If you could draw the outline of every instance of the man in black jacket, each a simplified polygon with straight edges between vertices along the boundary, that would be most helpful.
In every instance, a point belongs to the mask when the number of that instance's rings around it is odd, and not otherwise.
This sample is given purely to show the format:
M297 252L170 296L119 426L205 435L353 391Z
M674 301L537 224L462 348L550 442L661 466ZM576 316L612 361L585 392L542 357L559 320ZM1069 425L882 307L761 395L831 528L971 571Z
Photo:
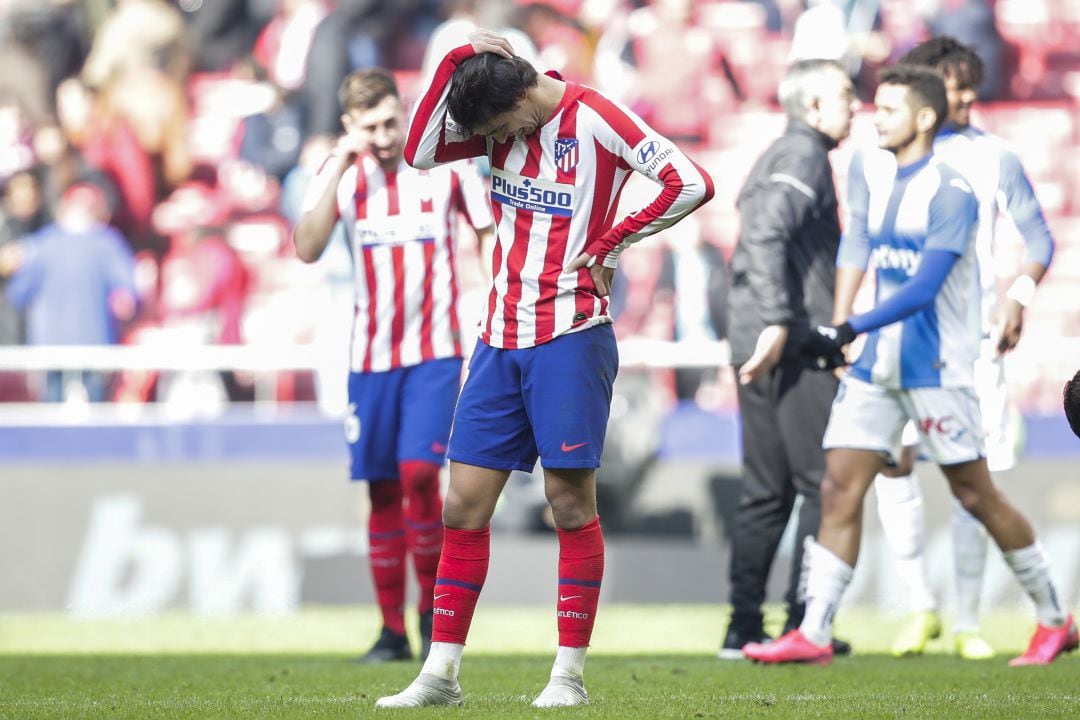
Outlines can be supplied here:
M838 383L830 368L811 367L798 351L809 331L819 323L832 324L836 257L840 234L837 200L828 153L849 134L851 120L858 106L851 81L837 62L809 59L792 65L780 87L779 98L790 120L786 132L757 160L737 200L741 218L740 239L733 256L728 328L733 362L737 374L744 464L743 489L736 520L730 570L733 615L719 657L740 659L745 643L766 641L761 610L770 567L798 495L802 497L789 586L787 591L788 627L798 627L806 608L798 588L804 539L817 531L821 514L820 485L824 470L822 438Z

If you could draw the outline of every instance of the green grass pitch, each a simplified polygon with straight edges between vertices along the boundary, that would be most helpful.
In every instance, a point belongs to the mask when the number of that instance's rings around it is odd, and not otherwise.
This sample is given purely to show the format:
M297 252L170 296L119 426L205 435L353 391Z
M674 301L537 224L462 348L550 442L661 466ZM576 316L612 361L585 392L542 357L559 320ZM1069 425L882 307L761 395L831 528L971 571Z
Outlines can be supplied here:
M293 616L200 618L178 614L139 619L80 620L61 615L0 615L0 718L356 718L360 717L501 718L568 716L589 718L1080 718L1080 657L1070 655L1045 668L1008 668L1007 659L1023 649L1034 622L1022 612L993 615L985 621L986 636L1000 653L996 660L966 663L949 654L947 638L932 644L926 657L898 660L885 652L901 618L866 610L844 610L838 624L838 634L854 642L856 656L839 659L830 667L765 667L716 659L714 654L727 620L722 607L614 605L602 608L585 673L592 704L582 708L539 711L527 704L545 683L557 637L550 610L489 608L480 605L460 674L466 704L462 708L374 711L375 698L401 689L417 672L418 662L369 668L349 661L374 638L379 620L371 608L308 610Z

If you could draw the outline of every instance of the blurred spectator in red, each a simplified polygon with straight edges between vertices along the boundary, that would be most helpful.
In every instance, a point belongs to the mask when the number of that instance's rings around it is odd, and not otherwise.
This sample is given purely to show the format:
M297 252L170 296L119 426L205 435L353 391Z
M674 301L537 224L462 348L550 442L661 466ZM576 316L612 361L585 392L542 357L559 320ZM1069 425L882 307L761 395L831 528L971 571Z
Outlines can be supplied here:
M614 22L607 37L601 37L595 80L602 89L629 106L660 132L677 141L701 142L708 139L709 126L714 117L729 107L732 99L742 97L722 51L708 31L695 24L693 0L653 0L649 4L630 13L624 26ZM730 87L725 98L724 84Z
M249 273L225 237L229 207L214 184L214 177L199 170L198 179L183 184L155 209L153 220L156 231L167 238L169 248L161 263L157 279L157 296L154 301L155 316L130 335L129 343L173 346L178 349L204 345L243 344L242 320L250 283ZM200 409L214 411L226 400L250 399L250 390L242 387L233 373L206 371L161 373L148 371L124 372L116 394L119 401L145 401L153 397L187 413Z
M242 340L241 324L245 299L249 285L248 273L237 254L225 239L222 213L223 209L214 198L212 189L203 184L192 182L179 187L156 209L154 217L156 229L169 238L169 249L161 265L161 319L164 325L200 324L202 341L209 344L240 344Z
M120 0L97 34L82 74L83 81L96 93L100 110L104 110L110 122L115 118L123 118L153 165L152 197L159 200L188 177L192 164L188 134L189 110L184 84L190 64L186 27L178 10L165 0ZM118 180L126 199L132 187Z
M16 307L27 309L27 342L32 345L94 345L115 344L119 336L119 323L132 319L136 308L132 254L120 233L106 224L108 219L107 202L100 188L88 183L79 183L67 189L59 205L56 222L46 226L27 238L15 263L17 268L7 288L7 297ZM44 399L55 402L68 398L72 391L83 392L89 401L103 401L106 394L106 376L100 372L84 371L74 374L80 382L65 382L66 375L59 371L48 371Z
M25 341L23 313L6 299L7 278L17 267L21 253L19 242L45 225L49 217L44 205L40 180L34 171L26 170L11 176L4 185L2 207L0 211L0 345L19 345Z
M192 169L192 159L189 144L189 108L184 85L158 70L150 67L124 74L99 90L103 102L115 115L126 120L143 150L149 155L155 171L155 197L160 199L186 179Z
M561 74L566 80L581 83L592 82L593 46L583 27L576 19L581 0L518 0L522 4L520 26L539 51L539 62L537 66L541 71L553 70Z
M94 93L78 79L71 78L61 83L57 93L57 115L65 138L81 155L81 161L105 173L118 193L112 217L114 225L123 232L134 248L149 246L150 220L156 198L155 189L157 185L154 166L149 155L140 143L129 121L111 108L106 98Z
M296 91L303 85L306 62L316 27L328 14L327 3L322 0L277 0L277 13L263 29L254 45L254 57L266 71L271 82L287 91Z
M665 277L665 263L663 259L663 250L653 242L641 245L641 251L620 259L610 297L610 310L614 320L616 331L620 340L628 338L642 338L658 340L666 340L671 338L673 330L674 306L674 288L669 278Z

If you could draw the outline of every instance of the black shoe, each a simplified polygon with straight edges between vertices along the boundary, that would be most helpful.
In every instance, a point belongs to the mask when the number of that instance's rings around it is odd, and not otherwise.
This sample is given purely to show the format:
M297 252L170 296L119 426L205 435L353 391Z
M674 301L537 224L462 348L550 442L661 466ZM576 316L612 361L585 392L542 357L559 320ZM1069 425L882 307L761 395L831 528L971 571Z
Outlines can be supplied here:
M433 627L433 610L419 615L419 629L421 641L421 660L426 661L430 652Z
M411 660L413 656L407 637L383 627L377 641L366 654L357 659L358 662L366 664L376 664L390 662Z
M727 630L722 647L717 654L720 659L743 659L743 647L750 643L769 643L774 639L763 631L761 626L749 629L730 624Z
M851 644L843 640L833 638L831 642L834 655L837 656L846 656L851 654L852 650Z

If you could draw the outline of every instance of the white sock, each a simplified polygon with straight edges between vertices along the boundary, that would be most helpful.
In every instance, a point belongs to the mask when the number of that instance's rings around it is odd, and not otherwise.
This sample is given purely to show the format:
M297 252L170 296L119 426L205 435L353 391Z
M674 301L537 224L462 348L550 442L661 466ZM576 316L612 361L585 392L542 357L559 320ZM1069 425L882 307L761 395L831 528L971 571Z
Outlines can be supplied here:
M1066 615L1059 602L1056 590L1049 574L1049 564L1041 544L1037 541L1028 547L1010 551L1004 553L1004 558L1035 604L1039 624L1049 627L1060 627L1065 623Z
M429 654L420 672L431 674L446 680L457 681L464 644L437 642L432 642Z
M956 615L954 628L956 632L973 632L979 629L979 608L988 543L985 531L981 523L963 508L955 498L951 522L956 580Z
M930 589L925 560L925 544L926 530L921 487L916 475L912 473L902 477L890 477L880 474L875 478L874 484L878 502L878 511L884 534L896 558L897 573L911 592L911 607L917 611L937 610L937 601Z
M852 578L853 568L833 553L817 543L814 539L808 537L804 544L804 555L809 558L806 588L807 592L806 613L800 627L803 634L816 645L825 646L831 644L834 616L843 594Z
M559 646L551 673L552 676L559 675L582 680L587 647L575 647Z

